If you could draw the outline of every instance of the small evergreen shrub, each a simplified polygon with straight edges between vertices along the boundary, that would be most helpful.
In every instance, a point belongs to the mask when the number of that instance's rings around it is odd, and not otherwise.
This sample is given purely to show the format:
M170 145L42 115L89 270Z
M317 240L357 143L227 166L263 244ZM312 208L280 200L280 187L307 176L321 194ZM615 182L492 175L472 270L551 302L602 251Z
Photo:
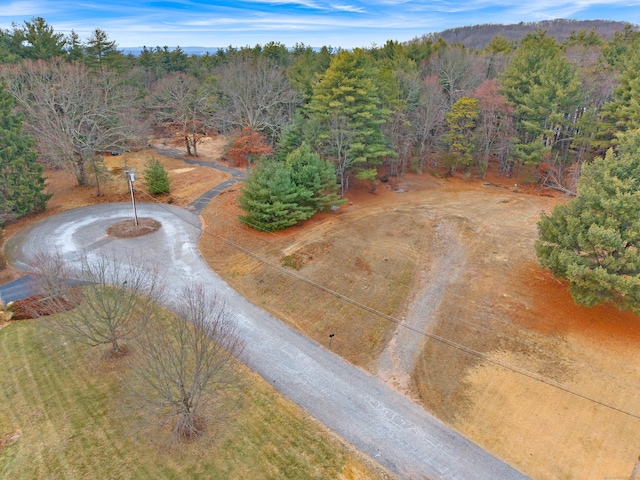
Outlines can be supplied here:
M154 195L165 194L170 194L170 181L167 170L165 168L159 160L155 158L150 158L145 162L144 177L144 182L150 193Z

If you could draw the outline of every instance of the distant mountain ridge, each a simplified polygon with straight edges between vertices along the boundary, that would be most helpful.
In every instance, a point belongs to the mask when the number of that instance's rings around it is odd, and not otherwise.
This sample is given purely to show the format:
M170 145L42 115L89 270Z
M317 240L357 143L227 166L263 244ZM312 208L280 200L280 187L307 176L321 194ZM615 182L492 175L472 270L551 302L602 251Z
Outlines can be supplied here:
M584 30L588 32L594 30L601 38L610 39L617 32L624 30L627 25L638 31L639 26L627 22L603 20L578 20L557 19L505 25L501 24L483 24L453 28L438 32L429 33L422 36L421 40L434 40L441 38L450 44L459 43L470 49L483 49L496 35L501 34L509 41L519 41L526 35L539 29L545 30L549 36L561 42L565 41L573 31ZM214 47L188 46L179 48L186 54L199 56L207 54L214 55L220 50L225 50L229 47ZM138 56L145 47L127 47L118 49L123 53ZM158 48L149 46L148 50ZM314 47L314 50L320 50L320 47ZM178 47L167 47L172 50Z
M183 47L179 46L174 47L167 47L171 52L177 48L180 48L184 53L190 56L193 55L200 56L208 54L212 55L216 55L219 50L226 50L230 48L229 46L225 47L214 47L192 46ZM144 48L151 50L158 48L162 49L166 47L148 46L143 46L141 47L123 47L119 48L119 51L126 55L131 54L135 56L139 56ZM322 47L310 47L316 51L320 51ZM233 48L239 48L238 46Z
M218 50L224 50L228 47L211 47L191 46L186 47L179 47L185 54L190 55L202 56L208 53L211 55L215 55ZM119 48L119 51L126 55L131 54L138 57L145 47L143 46L141 47L127 47ZM150 50L157 48L156 46L147 46L146 48ZM168 47L171 52L178 47Z
M496 35L501 34L509 41L519 41L526 35L539 29L545 30L548 36L555 38L559 42L565 41L573 31L584 30L588 32L592 30L601 37L608 39L612 38L615 32L622 31L628 24L637 30L638 26L628 22L601 20L578 20L557 19L536 22L512 24L508 25L496 24L485 24L453 28L423 36L424 40L441 38L450 44L460 43L471 49L483 49Z

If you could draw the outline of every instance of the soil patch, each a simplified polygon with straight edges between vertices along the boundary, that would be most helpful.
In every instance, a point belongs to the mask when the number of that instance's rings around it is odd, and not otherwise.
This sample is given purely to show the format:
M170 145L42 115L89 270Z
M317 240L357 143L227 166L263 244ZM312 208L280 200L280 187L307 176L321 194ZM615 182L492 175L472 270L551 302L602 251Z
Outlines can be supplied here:
M14 444L18 441L22 434L21 430L17 430L17 431L7 434L0 436L0 453L5 448L10 446Z
M320 214L298 226L276 233L257 232L238 222L237 188L217 197L201 216L206 227L200 246L204 258L231 285L242 294L349 361L377 373L379 356L394 338L393 361L405 354L398 326L425 305L427 334L444 338L465 348L455 348L415 330L420 346L413 371L402 371L397 361L389 381L472 440L536 479L574 479L628 476L636 461L640 408L640 361L636 350L640 337L640 318L608 306L589 308L575 306L565 286L537 267L534 248L540 211L550 211L562 198L555 193L493 175L491 170L485 180L469 180L410 174L390 180L371 194L369 185L356 183L348 193L348 202L337 211ZM191 168L179 160L163 159L173 181L171 198L159 199L184 206L226 178L206 167ZM49 183L54 195L46 214L101 201L93 187L73 188L73 178L61 172L49 172ZM120 178L117 192L105 194L107 201L129 201L126 182ZM224 141L216 139L198 150L222 149ZM36 216L9 226L7 238L14 230L40 217ZM122 167L122 157L112 157L110 161L115 172ZM141 152L136 168L141 172L145 154ZM156 201L141 190L138 198ZM518 373L530 372L548 383Z
M151 218L138 218L137 226L133 220L124 220L111 225L107 230L107 235L117 238L134 238L150 234L155 232L161 228L161 223Z
M348 360L376 373L380 355L389 344L392 367L386 377L390 384L415 398L429 410L480 445L534 478L551 479L603 478L608 475L628 475L634 464L638 420L617 410L640 414L638 343L639 318L607 306L592 309L575 306L565 287L537 266L534 247L540 211L550 212L562 197L557 194L490 175L480 182L407 174L369 193L367 185L355 185L347 194L349 201L337 212L319 215L297 227L272 234L254 231L237 222L238 209L235 195L220 196L203 214L208 234L202 237L200 248L214 270L244 295ZM420 346L413 371L399 369L412 356L400 333L412 316L420 320L420 310L429 317L422 325L430 335L447 339L461 349L438 341L412 328L409 333ZM528 372L549 382L537 381L519 372ZM395 322L376 313L392 316Z

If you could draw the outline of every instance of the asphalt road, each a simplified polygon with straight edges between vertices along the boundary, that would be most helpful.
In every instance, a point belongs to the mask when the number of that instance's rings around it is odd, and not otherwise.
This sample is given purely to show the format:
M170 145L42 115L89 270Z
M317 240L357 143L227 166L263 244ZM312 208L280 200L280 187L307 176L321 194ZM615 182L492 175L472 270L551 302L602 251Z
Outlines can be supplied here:
M277 389L321 422L392 472L403 478L416 479L510 480L528 478L449 428L424 410L361 369L353 366L244 299L209 269L198 251L197 244L201 232L199 219L191 212L172 206L142 203L138 204L138 216L155 218L163 227L153 234L133 239L114 239L106 236L106 228L113 223L131 217L131 205L119 204L104 204L68 211L32 224L10 238L5 250L9 263L27 271L36 251L57 251L69 262L75 262L82 253L90 255L115 255L124 261L136 261L146 265L156 264L165 272L169 299L187 282L201 282L225 298L246 342L243 361Z
M36 292L31 282L31 278L27 275L10 283L0 286L0 297L5 304L29 297L35 294Z

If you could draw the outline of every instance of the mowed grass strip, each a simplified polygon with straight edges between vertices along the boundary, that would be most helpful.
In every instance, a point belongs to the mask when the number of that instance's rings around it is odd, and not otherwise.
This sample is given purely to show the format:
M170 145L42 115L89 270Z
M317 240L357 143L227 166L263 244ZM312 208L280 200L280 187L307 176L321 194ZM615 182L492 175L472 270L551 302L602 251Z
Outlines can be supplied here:
M193 442L178 448L169 446L155 433L134 432L131 427L137 420L119 406L123 385L122 378L124 363L98 360L99 355L75 344L66 342L45 326L46 319L11 323L0 330L0 354L3 362L0 378L0 478L23 479L43 478L120 479L158 478L177 479L211 478L220 479L351 479L388 478L377 465L362 457L304 414L297 406L284 399L259 377L243 368L243 386L228 400L237 403L236 413L218 426L215 440Z

